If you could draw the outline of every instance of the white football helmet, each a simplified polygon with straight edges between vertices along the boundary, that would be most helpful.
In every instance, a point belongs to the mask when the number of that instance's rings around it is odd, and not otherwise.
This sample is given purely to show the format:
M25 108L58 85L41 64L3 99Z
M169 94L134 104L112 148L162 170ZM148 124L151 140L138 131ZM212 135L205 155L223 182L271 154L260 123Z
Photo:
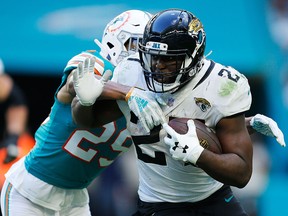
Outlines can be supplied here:
M103 33L102 40L101 44L96 38L94 41L101 49L100 54L109 61L115 66L124 58L138 51L138 44L139 40L142 40L143 35L145 26L152 16L150 13L144 11L138 10L129 10L124 12L117 16L113 19L107 24Z

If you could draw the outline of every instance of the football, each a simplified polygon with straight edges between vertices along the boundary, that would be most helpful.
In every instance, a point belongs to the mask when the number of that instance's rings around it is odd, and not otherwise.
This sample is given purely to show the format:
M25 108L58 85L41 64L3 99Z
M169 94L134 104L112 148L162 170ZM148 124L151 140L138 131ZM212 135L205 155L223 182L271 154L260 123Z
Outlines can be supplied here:
M205 125L202 121L193 119L196 127L196 132L201 146L215 153L220 154L222 153L222 150L221 145L215 133ZM168 125L174 129L177 133L182 134L186 134L188 130L187 122L190 118L173 118L173 119L169 121Z

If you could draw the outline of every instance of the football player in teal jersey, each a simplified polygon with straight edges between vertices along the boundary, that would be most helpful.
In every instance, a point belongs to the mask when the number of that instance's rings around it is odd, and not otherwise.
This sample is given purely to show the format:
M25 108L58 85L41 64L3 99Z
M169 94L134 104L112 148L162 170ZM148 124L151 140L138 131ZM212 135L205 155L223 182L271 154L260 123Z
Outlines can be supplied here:
M76 94L73 88L72 70L87 57L93 59L92 74L101 75L103 83L107 81L109 73L104 71L112 71L122 58L136 52L139 40L143 34L144 28L151 15L146 12L138 10L130 10L122 13L109 22L103 33L102 44L97 41L101 48L101 54L97 53L83 52L70 60L64 70L61 83L54 95L54 103L48 116L35 133L36 144L29 154L13 166L6 175L6 181L3 188L1 203L3 216L36 215L59 215L68 216L91 215L89 208L89 196L86 188L92 181L120 155L128 150L132 143L131 139L127 130L125 118L120 118L115 121L96 128L82 127L74 123L71 112L71 103Z

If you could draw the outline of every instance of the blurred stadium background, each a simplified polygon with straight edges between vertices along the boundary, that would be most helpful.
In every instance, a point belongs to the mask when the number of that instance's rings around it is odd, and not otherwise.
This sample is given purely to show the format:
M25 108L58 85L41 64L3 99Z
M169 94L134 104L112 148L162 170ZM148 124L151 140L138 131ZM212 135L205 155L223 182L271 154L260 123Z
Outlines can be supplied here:
M271 0L236 0L232 1L220 0L193 0L189 1L181 0L174 1L170 0L163 1L129 1L117 0L98 1L86 0L78 1L74 0L26 1L2 1L0 11L1 30L0 35L0 55L5 65L6 72L10 74L25 92L29 101L30 110L29 127L32 134L48 114L53 101L53 95L60 82L62 71L69 59L83 50L99 48L93 43L94 38L101 39L104 28L108 21L123 11L130 9L140 9L154 13L167 8L183 8L191 11L203 22L207 35L207 41L206 54L213 51L209 57L223 64L232 66L247 76L252 88L253 102L249 115L260 113L270 116L277 121L287 139L288 95L287 91L288 81L288 71L283 69L288 56L273 38L275 24L271 16ZM260 216L288 215L286 204L288 197L288 148L281 148L274 139L261 136L254 136L255 144L255 163L254 173L250 183L246 188L239 190L235 189L250 214ZM95 215L122 216L129 214L134 211L137 175L133 165L133 151L130 152L105 172L91 187L91 207Z

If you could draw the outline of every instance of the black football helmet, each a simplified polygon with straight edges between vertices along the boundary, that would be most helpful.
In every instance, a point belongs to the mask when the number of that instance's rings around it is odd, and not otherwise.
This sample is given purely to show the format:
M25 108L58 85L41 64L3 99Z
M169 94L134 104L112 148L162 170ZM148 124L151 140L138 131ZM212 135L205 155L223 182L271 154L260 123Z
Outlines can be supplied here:
M190 12L185 10L177 9L169 9L160 12L154 15L147 24L145 28L142 43L139 44L139 49L140 59L147 85L150 91L159 93L168 92L172 93L178 90L182 86L193 78L196 73L201 69L202 65L206 42L206 35L201 21Z

